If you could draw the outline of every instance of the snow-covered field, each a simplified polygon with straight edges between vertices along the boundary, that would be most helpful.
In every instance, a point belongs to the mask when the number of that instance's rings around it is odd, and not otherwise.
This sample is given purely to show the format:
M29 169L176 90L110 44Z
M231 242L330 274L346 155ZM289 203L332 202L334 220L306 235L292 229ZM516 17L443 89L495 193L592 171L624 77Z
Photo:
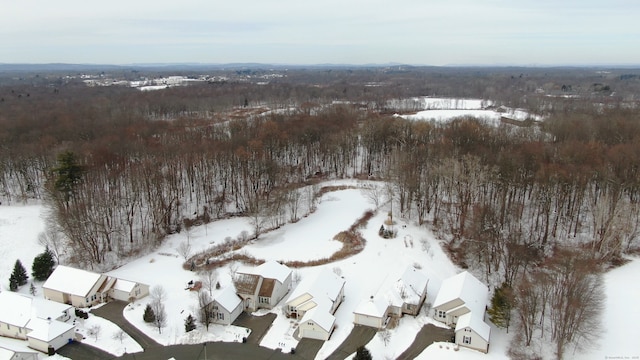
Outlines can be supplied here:
M43 252L45 248L38 243L38 234L44 230L44 221L40 216L43 208L39 205L14 205L10 206L0 205L0 256L3 260L0 269L0 290L4 291L9 289L9 278L13 270L16 260L20 260L27 271L30 275L34 257Z
M408 102L412 103L414 108L417 105L420 110L414 114L396 115L395 116L414 121L425 121L446 122L456 118L465 117L473 117L481 120L489 124L496 125L500 124L502 116L515 120L523 121L529 118L536 120L541 120L540 116L531 114L525 110L521 109L514 109L502 106L499 110L487 107L494 105L491 100L473 99L443 98L420 97L403 100L399 100L397 106L401 107Z
M434 235L424 227L418 227L411 220L395 218L398 235L395 239L382 239L377 233L380 226L387 217L388 208L381 208L361 232L367 241L365 249L355 256L323 266L293 269L299 279L313 276L322 269L331 269L345 278L345 299L336 312L337 327L330 340L323 345L316 358L323 359L339 346L353 328L353 311L359 303L395 281L407 265L418 265L429 279L427 303L433 303L442 280L459 272L443 251ZM248 333L246 328L212 325L207 332L202 326L187 335L184 331L184 320L197 306L196 293L185 289L187 282L198 279L198 275L182 268L183 260L177 249L181 242L190 241L193 254L223 241L227 237L235 238L243 231L251 232L251 226L245 218L235 218L216 222L168 237L159 249L110 272L121 277L146 283L152 287L160 285L167 291L166 307L168 318L167 325L160 334L157 329L143 322L142 313L149 296L125 308L125 317L133 324L161 344L192 343L207 341L239 341ZM375 207L361 190L348 189L327 193L321 198L315 212L297 222L263 235L259 239L240 250L266 260L305 260L328 257L342 245L332 239L333 235L346 229L366 211ZM575 358L602 359L606 356L639 356L640 352L626 325L640 322L640 312L633 309L640 300L640 288L633 286L636 274L640 271L640 260L635 259L628 264L605 275L607 302L604 316L605 330L599 348ZM0 250L6 260L0 268L5 289L16 258L20 258L29 270L33 257L44 250L37 242L37 236L44 226L40 214L43 208L38 205L0 206ZM435 322L423 312L416 317L404 316L396 328L390 330L390 341L386 346L380 336L375 336L367 346L375 359L389 359L397 357L408 347L423 324ZM507 359L506 351L510 337L505 331L492 326L490 351L488 355L462 348L455 351L452 344L436 343L427 348L417 359ZM81 330L87 338L86 342L117 354L139 351L138 344L112 338L117 331L112 324L93 316L81 324ZM272 311L279 315L262 341L261 346L288 350L298 343L293 337L293 325L279 306ZM230 267L224 267L216 271L222 289L232 286ZM88 328L97 324L101 326L101 333L96 342L88 334ZM0 345L10 343L14 349L24 342L0 338ZM331 184L345 184L359 186L362 182L345 181ZM19 290L28 293L28 285Z

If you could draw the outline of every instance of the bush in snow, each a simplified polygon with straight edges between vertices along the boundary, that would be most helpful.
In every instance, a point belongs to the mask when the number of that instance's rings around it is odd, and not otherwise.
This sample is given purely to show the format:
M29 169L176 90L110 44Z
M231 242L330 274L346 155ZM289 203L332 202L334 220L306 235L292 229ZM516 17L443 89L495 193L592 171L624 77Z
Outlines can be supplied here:
M148 323L152 323L155 322L155 314L150 304L147 304L143 316L143 320Z
M195 320L194 318L190 313L185 320L185 332L187 332L187 333L195 329L196 327Z
M358 347L358 348L354 357L353 360L372 360L372 357L369 351L366 347L362 346Z

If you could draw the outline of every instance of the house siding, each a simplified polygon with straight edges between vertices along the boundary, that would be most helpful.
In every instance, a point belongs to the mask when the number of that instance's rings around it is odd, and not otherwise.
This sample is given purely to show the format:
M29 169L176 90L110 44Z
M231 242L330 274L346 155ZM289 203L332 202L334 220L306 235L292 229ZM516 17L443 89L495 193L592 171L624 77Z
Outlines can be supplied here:
M103 275L98 282L94 285L86 296L82 296L71 294L66 294L55 289L43 288L43 292L45 299L65 304L69 304L75 307L86 307L101 303L103 300L103 294L97 292L97 291L107 278Z
M70 342L70 339L72 339L75 333L75 328L73 328L61 335L53 339L48 342L41 340L29 337L28 340L28 346L33 349L46 353L48 352L49 345L53 346L54 349L57 350Z
M300 337L307 338L322 340L328 340L333 329L326 330L319 326L313 321L307 321L299 325L299 333Z
M27 337L27 330L26 328L13 325L2 322L0 322L0 336L8 337L25 340Z
M46 288L43 288L43 294L45 298L46 299L65 304L70 303L69 295L65 296L66 295L58 291Z
M272 308L278 304L284 297L288 293L291 283L291 275L290 273L282 284L276 280L274 290L270 299L270 308Z
M214 324L227 325L231 325L237 318L242 312L243 308L243 302L240 302L237 307L230 312L214 300L209 306L212 316L212 321ZM222 313L222 316L218 315Z
M367 326L372 327L379 329L381 329L387 324L384 324L386 319L381 318L374 316L362 314L355 313L354 322L355 324Z
M461 346L480 351L484 353L488 353L488 342L486 341L479 335L474 331L468 328L464 328L457 331L455 335L455 343ZM465 337L470 338L470 343L468 344L464 342Z
M340 305L344 299L344 283L343 286L341 288L337 298L336 299L333 303L331 309L331 313L334 314L337 310L337 309Z
M114 299L123 301L127 302L131 299L137 300L143 298L149 294L149 286L145 284L136 283L133 289L129 292L124 291L116 289L113 289L110 296Z

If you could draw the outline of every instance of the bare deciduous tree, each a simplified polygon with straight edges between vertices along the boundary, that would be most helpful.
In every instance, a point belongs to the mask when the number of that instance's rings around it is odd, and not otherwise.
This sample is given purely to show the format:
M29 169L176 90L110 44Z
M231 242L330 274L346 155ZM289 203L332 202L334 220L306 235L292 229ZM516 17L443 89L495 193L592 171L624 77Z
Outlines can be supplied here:
M178 253L183 257L185 261L190 257L192 248L189 242L190 241L184 241L179 244L179 245L177 249Z
M209 296L212 296L212 291L216 288L217 280L217 271L213 268L209 268L199 272L199 276L202 282L203 287L209 292Z

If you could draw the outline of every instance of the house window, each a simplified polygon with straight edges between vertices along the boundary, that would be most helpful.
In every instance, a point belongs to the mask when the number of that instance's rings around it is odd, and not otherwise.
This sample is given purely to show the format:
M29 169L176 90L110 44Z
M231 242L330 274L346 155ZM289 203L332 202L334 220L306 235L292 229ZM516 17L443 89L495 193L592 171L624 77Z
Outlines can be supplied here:
M307 325L312 326L314 326L314 323L309 321L307 324Z
M466 344L471 344L471 337L465 336L463 336L463 343Z
M214 310L218 310L218 306L216 305L214 305L213 308Z
M269 298L267 297L261 297L263 296L259 297L259 302L263 304L269 304Z
M217 313L217 318L220 320L224 320L224 313L219 313L221 312Z
M442 318L446 317L444 316L446 315L444 311L440 310L438 310L438 317Z

